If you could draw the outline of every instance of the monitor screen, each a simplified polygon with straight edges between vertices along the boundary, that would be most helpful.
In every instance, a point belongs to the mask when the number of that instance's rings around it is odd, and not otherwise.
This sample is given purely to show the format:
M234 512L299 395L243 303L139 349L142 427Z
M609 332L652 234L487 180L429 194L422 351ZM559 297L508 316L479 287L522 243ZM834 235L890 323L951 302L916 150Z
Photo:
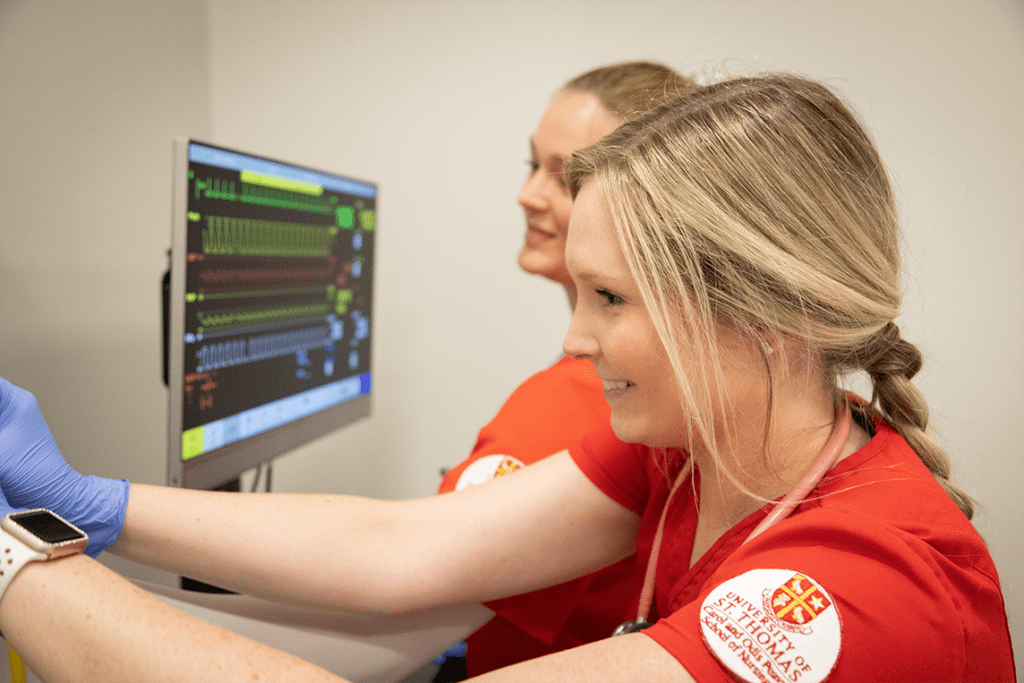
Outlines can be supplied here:
M373 264L377 184L190 140L175 140L172 242L165 304L166 332L166 377L170 391L168 484L188 488L214 488L295 447L369 414L372 383L371 349Z

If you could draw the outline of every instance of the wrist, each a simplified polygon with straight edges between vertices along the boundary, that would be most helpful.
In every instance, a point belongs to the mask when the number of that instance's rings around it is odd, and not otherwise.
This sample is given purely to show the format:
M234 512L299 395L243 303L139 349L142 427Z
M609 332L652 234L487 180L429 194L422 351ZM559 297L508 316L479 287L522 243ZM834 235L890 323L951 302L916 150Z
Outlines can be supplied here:
M88 537L84 532L49 510L39 508L8 513L0 521L0 608L2 608L7 591L12 582L28 564L62 558L82 552L88 544Z

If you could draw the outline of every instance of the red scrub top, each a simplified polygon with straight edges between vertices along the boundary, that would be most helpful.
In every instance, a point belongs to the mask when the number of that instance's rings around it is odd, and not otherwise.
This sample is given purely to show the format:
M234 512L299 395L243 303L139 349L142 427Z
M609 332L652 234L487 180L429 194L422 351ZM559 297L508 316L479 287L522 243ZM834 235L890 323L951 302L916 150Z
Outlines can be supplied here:
M644 632L677 658L697 681L852 681L1016 681L1006 614L996 569L982 539L900 435L881 419L873 425L874 436L866 446L837 464L792 515L741 547L744 540L771 508L771 504L745 518L719 539L693 566L689 566L696 525L696 487L685 483L670 503L655 581L656 622ZM681 458L667 460L643 446L621 443L608 427L588 437L569 452L585 474L612 499L643 516L637 542L639 557L649 557L655 531L674 475L682 467Z

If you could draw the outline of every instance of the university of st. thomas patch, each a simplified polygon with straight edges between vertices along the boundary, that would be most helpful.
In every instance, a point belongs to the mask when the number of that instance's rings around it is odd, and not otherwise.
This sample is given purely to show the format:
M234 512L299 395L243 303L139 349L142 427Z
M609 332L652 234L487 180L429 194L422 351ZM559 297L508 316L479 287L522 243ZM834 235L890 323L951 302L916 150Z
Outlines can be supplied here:
M462 473L455 487L456 491L486 482L498 476L504 476L524 467L524 463L515 457L503 455L490 455L484 456L470 464Z
M700 615L702 637L713 655L735 676L749 683L819 683L828 677L835 665L841 648L841 620L833 598L811 578L802 573L783 569L757 569L729 580L715 588L703 602Z

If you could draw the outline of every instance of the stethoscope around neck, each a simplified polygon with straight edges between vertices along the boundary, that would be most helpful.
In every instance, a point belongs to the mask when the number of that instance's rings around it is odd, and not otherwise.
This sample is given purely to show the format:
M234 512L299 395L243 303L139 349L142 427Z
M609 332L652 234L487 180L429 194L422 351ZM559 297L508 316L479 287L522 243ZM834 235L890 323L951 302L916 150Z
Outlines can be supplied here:
M787 517L797 505L803 502L831 467L847 440L851 427L851 412L844 397L837 406L838 418L829 439L815 464L796 487L774 506L769 513L747 537L741 545L745 544ZM669 504L688 473L688 468L684 468L675 481L667 497L662 511L649 558L640 597L637 619L623 623L614 630L612 637L640 631L650 626L649 618L653 604L655 575Z

